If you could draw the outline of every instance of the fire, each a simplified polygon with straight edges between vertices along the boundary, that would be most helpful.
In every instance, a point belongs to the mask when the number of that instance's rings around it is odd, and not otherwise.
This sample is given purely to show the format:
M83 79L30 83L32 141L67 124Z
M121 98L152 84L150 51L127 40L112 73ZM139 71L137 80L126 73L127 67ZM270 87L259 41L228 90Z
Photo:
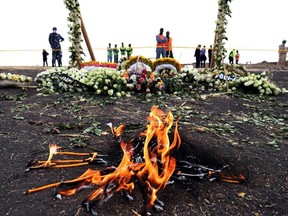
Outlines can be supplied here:
M135 140L128 142L121 140L120 145L123 152L122 162L116 167L110 167L101 171L89 169L76 179L60 182L26 191L27 194L39 191L45 189L62 185L71 185L71 188L59 191L58 194L69 196L74 194L84 186L90 184L96 185L98 188L92 193L89 196L85 202L89 210L91 204L100 203L101 201L109 199L115 192L124 191L129 194L135 187L134 183L135 179L139 179L145 199L143 209L145 211L153 206L157 198L157 192L165 188L167 183L174 171L176 166L176 159L172 156L172 152L175 148L179 148L181 141L178 131L178 120L176 123L173 142L170 145L169 136L169 132L174 123L171 111L167 115L161 110L157 106L153 106L147 119L149 122L146 129L140 136L145 140L143 146L143 160L137 160L134 156L134 151L137 146L133 146ZM29 167L34 168L47 167L48 163L52 167L57 165L51 163L53 155L58 154L57 150L61 148L54 144L50 148L50 153L47 161L39 163L39 165ZM117 128L113 128L112 124L108 124L114 137L117 138L121 135L124 129L124 124Z
M117 167L108 167L102 170L97 170L89 169L77 178L71 180L58 182L40 187L31 189L25 192L27 194L54 187L66 186L66 188L56 192L60 195L70 196L78 192L82 188L87 185L93 185L97 188L85 199L84 203L88 211L92 211L92 207L107 201L114 193L121 192L130 200L134 199L130 196L135 186L136 180L139 184L143 197L143 205L141 211L141 215L147 215L149 209L153 207L161 211L163 205L161 201L157 199L157 193L165 188L172 175L179 176L199 177L210 176L217 179L231 183L240 183L245 180L244 176L235 177L222 174L222 169L216 170L199 165L195 165L186 161L177 161L173 153L181 146L181 139L178 130L178 120L174 121L172 112L165 113L156 106L152 106L149 116L147 117L148 123L145 130L136 138L128 142L124 141L121 137L124 130L125 126L121 125L117 128L112 127L112 123L107 124L110 128L112 134L119 143L123 153L122 159L120 163ZM104 162L96 153L86 153L64 152L59 151L60 147L55 144L50 145L49 156L47 161L38 161L30 166L30 168L60 168L78 166L90 164L96 162ZM52 160L53 156L57 155L88 156L88 158L81 160ZM170 131L174 125L174 130L172 142L170 142Z
M146 134L146 138L143 149L144 151L145 166L136 174L140 181L143 185L147 185L148 189L148 197L149 201L148 204L148 208L152 207L157 197L156 194L159 190L164 189L167 183L174 171L176 166L176 160L170 153L175 147L179 147L181 142L180 137L178 133L178 121L176 124L174 140L171 146L170 144L168 134L173 124L173 116L170 111L166 117L165 113L154 106L152 108L148 119L150 123L147 127ZM157 143L152 149L149 145L153 137L156 137Z
M97 153L96 152L92 153L86 153L66 152L62 152L58 150L62 148L56 144L50 144L49 147L49 155L47 160L45 161L31 161L28 163L29 169L28 167L27 171L31 169L46 168L64 168L80 166L86 165L90 163L97 161L99 162L104 161L100 158L95 158L97 157ZM52 160L55 155L62 155L83 156L89 156L89 157L85 159L61 160Z

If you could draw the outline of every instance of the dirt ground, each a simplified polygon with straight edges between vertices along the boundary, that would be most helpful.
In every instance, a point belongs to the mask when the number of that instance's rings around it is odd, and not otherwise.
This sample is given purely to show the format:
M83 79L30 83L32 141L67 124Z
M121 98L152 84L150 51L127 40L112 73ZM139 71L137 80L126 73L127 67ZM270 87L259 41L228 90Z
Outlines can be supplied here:
M151 106L156 105L165 112L172 111L174 116L181 116L179 131L182 142L177 157L177 161L185 159L193 164L200 165L214 169L220 169L227 164L235 175L242 174L247 178L243 184L234 184L195 177L190 177L180 180L173 175L173 183L167 185L165 189L157 194L159 199L164 203L163 211L158 212L153 209L149 212L153 215L175 215L179 216L194 215L242 215L257 216L288 215L288 94L265 98L249 95L208 94L201 100L185 97L167 96L152 98L147 102L138 97L112 99L85 94L81 95L69 95L59 94L44 96L34 88L11 88L0 88L0 137L1 195L0 211L1 215L22 216L32 215L39 216L57 215L61 216L90 215L81 204L94 188L83 189L74 195L57 199L54 196L58 188L52 188L29 194L22 194L27 190L35 187L76 178L89 169L104 169L108 166L117 166L123 154L106 124L110 122L115 126L126 124L125 135L127 139L137 137L146 126ZM46 160L49 152L48 148L51 142L61 146L63 150L77 152L98 152L107 161L107 165L99 164L63 169L38 169L27 171L27 163L32 160ZM139 187L136 186L132 194L134 201L128 201L120 193L116 193L108 201L96 207L98 215L136 215L143 203ZM1 67L0 72L22 74L34 77L44 68L40 67ZM288 88L288 71L275 71L271 65L272 79L279 87ZM247 68L256 73L255 67L250 66Z

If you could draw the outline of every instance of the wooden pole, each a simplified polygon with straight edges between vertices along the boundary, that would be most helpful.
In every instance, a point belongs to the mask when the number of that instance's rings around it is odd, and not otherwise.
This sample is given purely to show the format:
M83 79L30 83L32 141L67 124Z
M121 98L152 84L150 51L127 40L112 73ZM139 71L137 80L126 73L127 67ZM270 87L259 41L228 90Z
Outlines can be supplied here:
M214 51L215 46L217 37L217 33L215 32L214 40L212 50L212 55L210 68L213 68L215 66Z
M81 30L84 37L85 42L87 47L92 61L95 61L96 60L94 55L93 50L91 46L87 32L85 27L84 22L80 13L81 26Z

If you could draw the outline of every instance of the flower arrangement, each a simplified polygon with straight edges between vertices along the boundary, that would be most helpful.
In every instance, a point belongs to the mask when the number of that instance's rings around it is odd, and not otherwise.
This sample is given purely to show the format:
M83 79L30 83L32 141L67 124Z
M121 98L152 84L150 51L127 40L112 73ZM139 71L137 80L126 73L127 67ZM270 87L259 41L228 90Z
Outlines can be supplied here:
M82 37L81 28L81 21L80 6L78 0L64 0L66 7L70 12L69 14L68 21L70 21L70 23L68 26L70 30L68 33L69 33L69 41L71 42L71 46L69 47L70 55L69 67L80 68L80 65L83 59L82 60L81 54L83 54L83 50L81 44L82 40L83 41Z
M192 93L196 91L227 91L227 84L232 91L239 91L263 95L277 95L281 93L285 93L286 89L279 88L270 81L268 75L264 72L261 74L248 74L242 76L232 71L226 71L215 68L200 72L191 65L187 65L181 68L181 70L172 76L162 76L164 75L147 69L146 65L141 63L136 67L132 67L126 70L118 70L114 68L100 67L96 67L91 70L71 68L59 67L49 69L38 74L35 79L38 84L38 90L46 93L65 92L78 92L89 91L99 95L116 97L131 96L131 92L141 93L146 95L168 93L172 94L185 93ZM1 73L0 77L8 76ZM13 79L19 79L15 75ZM12 79L12 75L8 75Z
M87 87L79 82L78 80L80 80L86 77L87 75L87 71L74 68L67 69L66 67L54 67L48 70L38 73L34 80L38 83L37 90L48 94L52 94L58 92L80 92L87 91Z
M218 70L216 67L212 70L206 70L200 74L193 66L188 65L181 69L182 79L185 85L184 86L188 85L187 91L192 89L199 88L202 90L219 91L227 91L227 83L230 89L235 92L237 91L254 94L265 95L277 95L281 93L285 93L287 89L278 87L270 81L268 76L266 72L262 72L261 74L253 74L249 73L245 76L241 76L234 72L228 70L225 74L223 70Z
M6 73L0 73L0 80L7 80L17 82L31 82L33 81L32 77L27 76L23 75L16 74Z
M215 63L216 68L221 69L223 69L223 65L222 63L226 56L227 51L224 46L225 44L224 40L229 40L226 36L226 27L228 22L226 18L227 16L231 17L231 12L228 1L229 2L231 2L231 0L219 0L218 3L218 15L216 23L216 28L215 32L216 34L213 51L213 55Z
M123 69L126 70L131 69L129 68L137 67L140 63L143 67L143 64L146 68L146 70L152 71L154 69L153 66L153 61L143 56L132 56L128 59L130 60L125 61L123 65Z
M91 67L89 66L94 67L101 67L112 68L116 69L118 67L118 63L104 62L93 61L90 61L86 62L82 62L81 64L81 68L87 67L87 66Z
M38 83L38 90L46 93L51 94L57 92L74 92L91 91L98 95L111 96L115 96L119 97L124 96L130 96L130 93L126 93L127 86L127 82L125 78L123 78L120 72L112 69L106 68L97 68L91 71L83 69L79 70L75 68L71 68L67 70L68 69L63 67L61 68L52 68L42 72L37 75L35 79Z
M278 87L268 79L267 73L264 71L260 74L248 74L248 76L242 77L233 81L230 83L230 87L233 91L240 90L244 92L256 93L262 95L278 95L279 93L283 93L283 95L286 91L286 89L284 88L280 88Z
M155 94L156 89L155 89L157 86L158 90L164 90L164 85L160 85L160 81L158 78L156 81L155 73L147 70L145 66L146 65L140 65L140 66L129 69L126 71L122 71L122 75L127 81L127 85L128 89L137 93L147 93L154 92Z
M85 77L78 82L80 82L87 86L88 86L93 89L94 93L98 95L122 97L123 96L130 96L130 94L127 90L127 82L126 78L122 76L121 72L112 69L106 68L96 68L95 70L89 71Z
M181 64L179 62L172 58L158 58L160 59L156 59L153 63L155 72L156 71L159 72L164 69L173 70L173 72L177 72L181 70Z

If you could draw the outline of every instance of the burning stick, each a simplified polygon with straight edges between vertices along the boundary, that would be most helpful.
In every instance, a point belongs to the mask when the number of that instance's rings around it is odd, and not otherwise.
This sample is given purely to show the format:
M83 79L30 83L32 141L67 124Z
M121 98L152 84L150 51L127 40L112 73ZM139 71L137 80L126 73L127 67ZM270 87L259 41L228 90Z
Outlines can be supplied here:
M74 183L78 183L88 179L94 176L94 175L99 173L99 171L90 169L87 170L87 171L77 178L72 180L63 181L54 183L39 187L27 190L24 194L28 194L37 192L50 188L57 187L61 185Z
M181 164L179 169L185 169L190 172L189 173L185 173L181 171L178 171L177 175L179 176L196 177L200 177L201 179L205 177L208 177L210 181L214 181L216 180L225 182L229 183L240 184L246 181L248 179L244 176L240 174L239 176L234 175L230 175L224 174L225 170L230 166L226 165L221 168L223 169L217 169L217 170L200 165L191 164L190 162L186 161L178 161L178 165Z
M121 125L117 127L118 128L112 126L112 123L107 123L107 127L108 125L110 129L112 134L113 134L114 138L119 138L122 134L123 131L125 127L125 125Z
M67 168L81 166L90 164L95 162L98 163L104 163L104 164L108 163L101 158L96 158L97 154L98 153L87 153L67 152L58 152L58 149L62 148L55 144L50 144L49 149L49 155L47 161L40 161L32 162L28 164L29 168L26 170L29 171L30 169L49 168ZM91 156L87 158L80 160L52 160L53 156L57 154L60 155L85 156Z

